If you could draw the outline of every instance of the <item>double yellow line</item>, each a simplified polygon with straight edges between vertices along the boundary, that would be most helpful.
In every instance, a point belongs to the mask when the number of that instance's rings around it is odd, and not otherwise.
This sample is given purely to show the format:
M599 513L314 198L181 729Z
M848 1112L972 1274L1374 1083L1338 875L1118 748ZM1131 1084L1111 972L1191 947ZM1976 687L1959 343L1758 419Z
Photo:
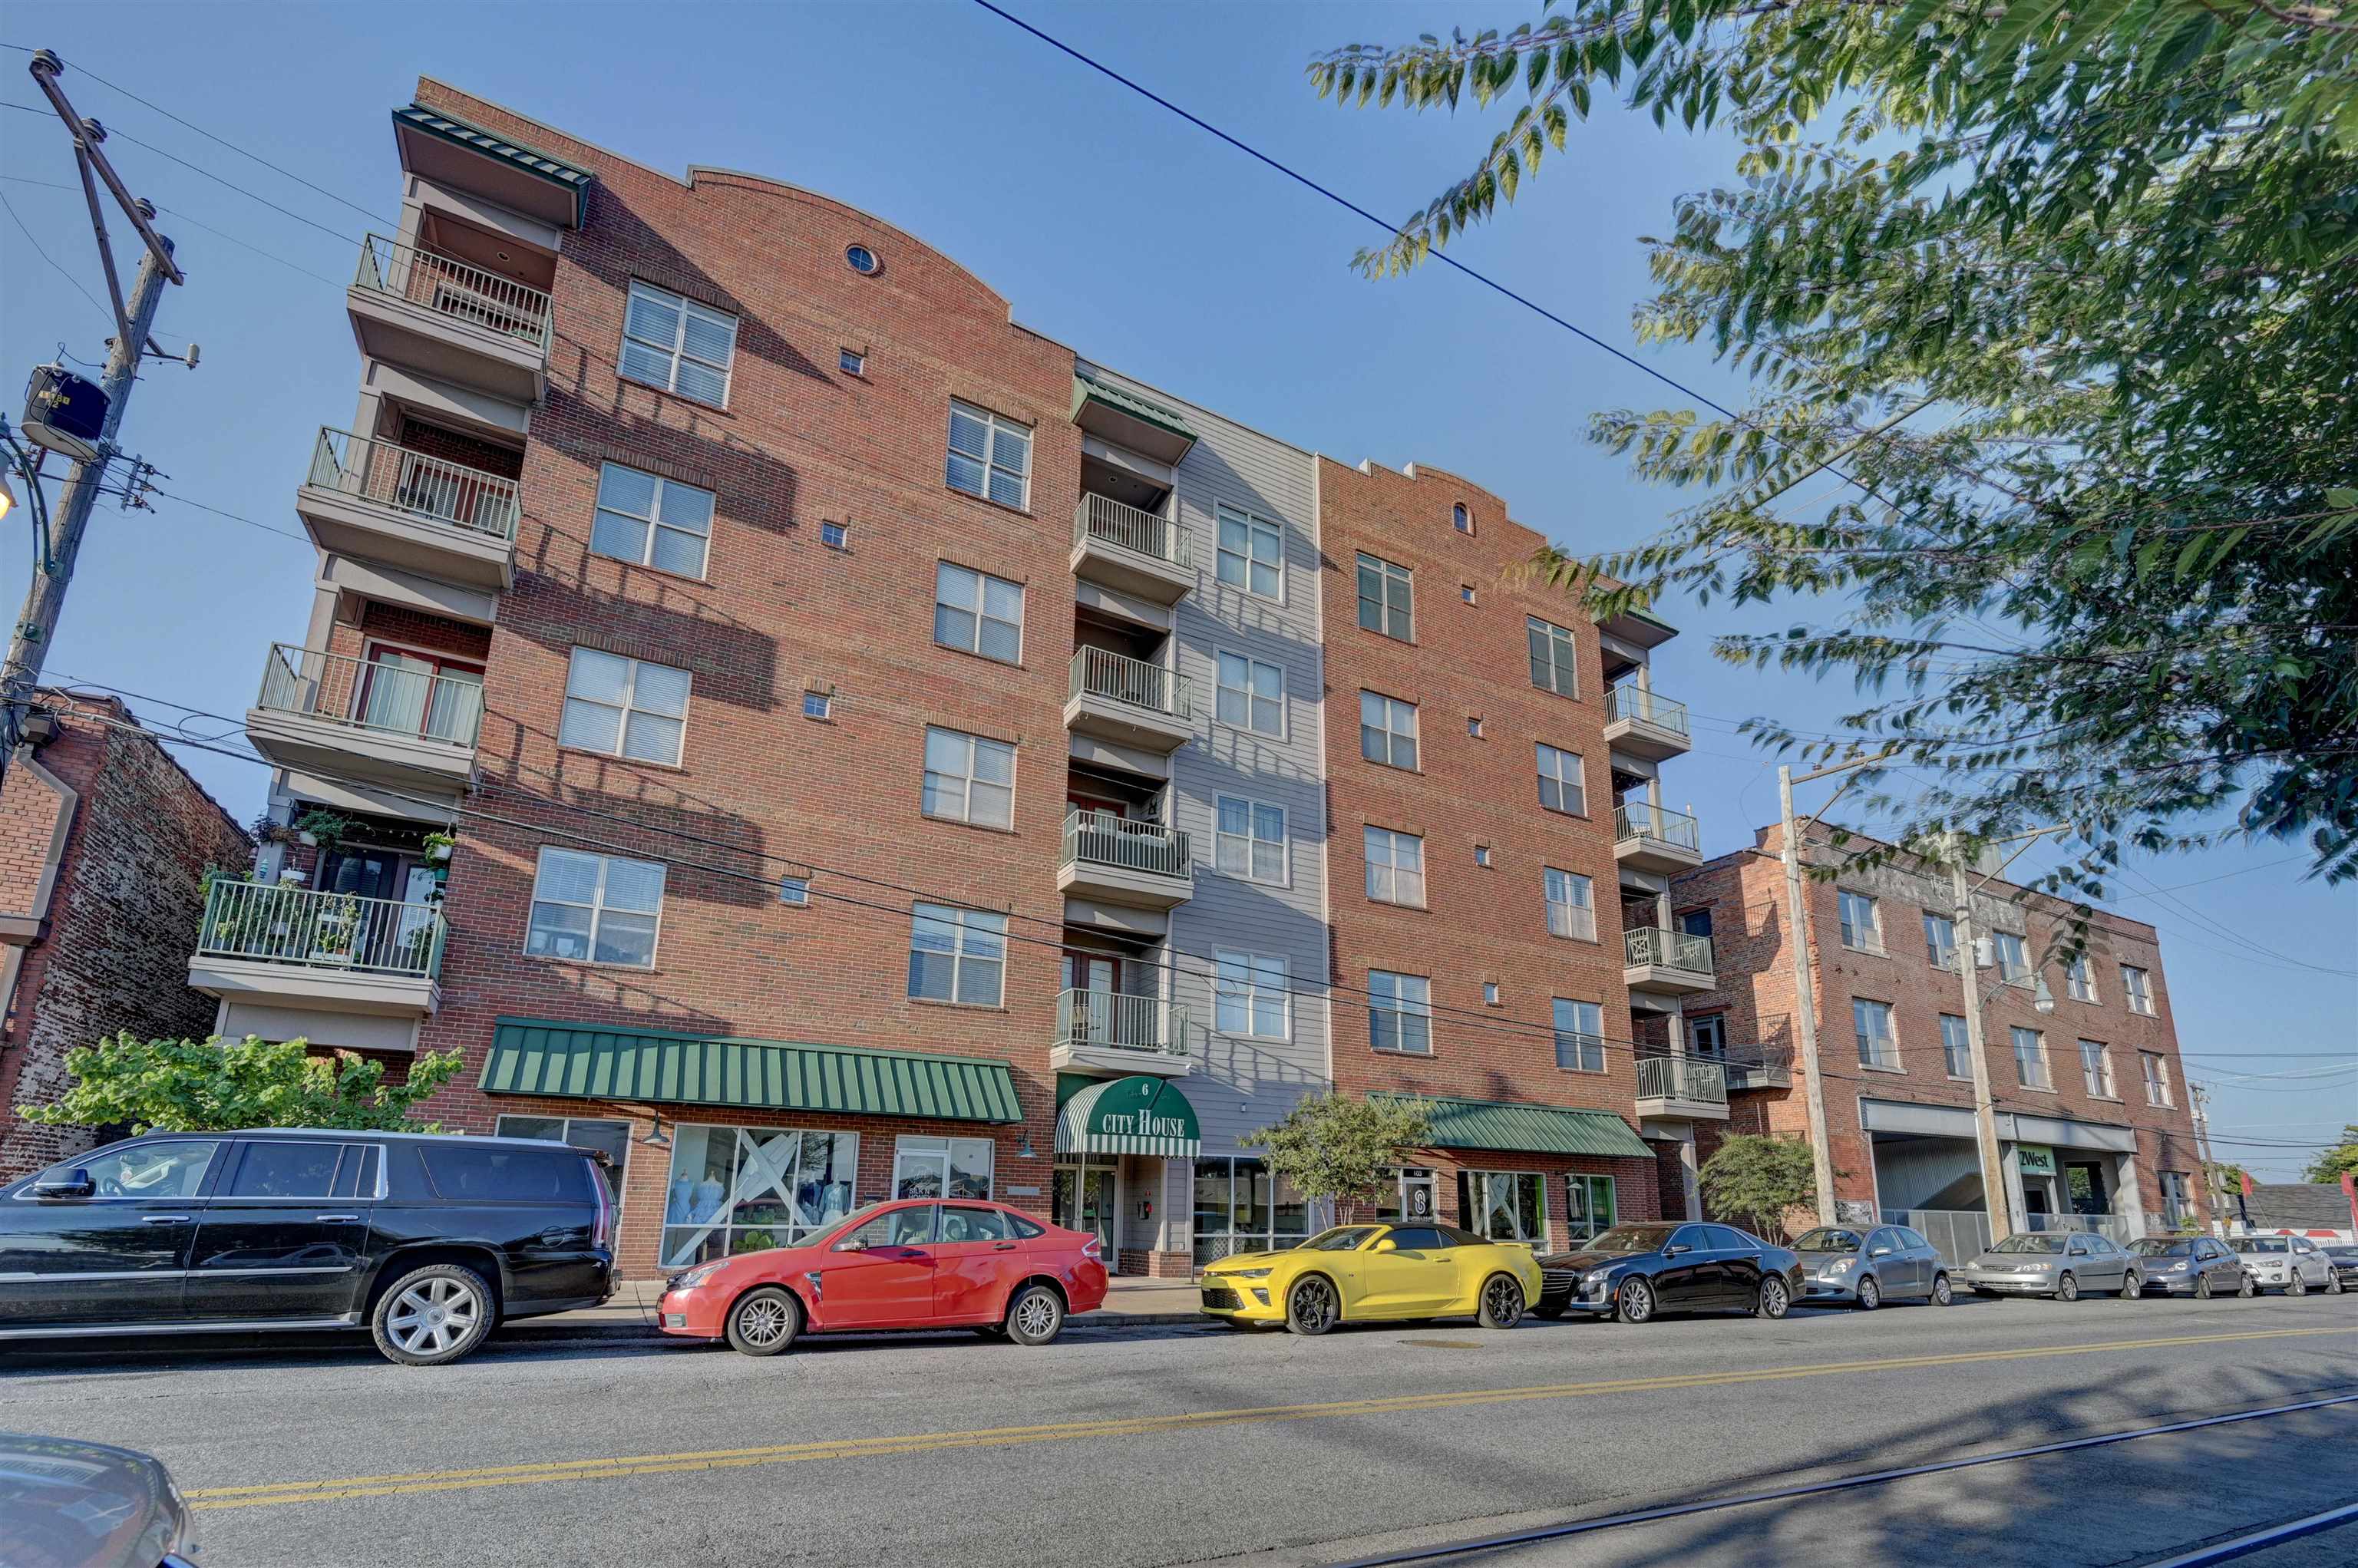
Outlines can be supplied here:
M714 1450L193 1489L184 1495L196 1509L222 1509L776 1465L1165 1433L1251 1423L1414 1412L1475 1406L1790 1380L1819 1377L2329 1335L2358 1334L2357 1325L2158 1337L1749 1369L1416 1394L1345 1400Z

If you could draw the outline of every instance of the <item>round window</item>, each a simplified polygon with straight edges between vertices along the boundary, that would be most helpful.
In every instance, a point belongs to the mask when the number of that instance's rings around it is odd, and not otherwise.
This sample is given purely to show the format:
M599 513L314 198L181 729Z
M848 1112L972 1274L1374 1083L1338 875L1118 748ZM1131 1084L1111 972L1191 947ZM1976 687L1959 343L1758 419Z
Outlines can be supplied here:
M854 245L848 248L845 259L854 271L863 275L872 275L881 270L881 263L873 252L863 245Z

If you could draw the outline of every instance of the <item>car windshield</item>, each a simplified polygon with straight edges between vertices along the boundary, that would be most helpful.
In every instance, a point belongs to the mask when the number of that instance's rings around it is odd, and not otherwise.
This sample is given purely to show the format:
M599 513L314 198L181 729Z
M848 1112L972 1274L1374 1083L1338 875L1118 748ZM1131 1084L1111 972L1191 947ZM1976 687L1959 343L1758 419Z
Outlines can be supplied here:
M2149 1257L2168 1256L2178 1257L2190 1257L2193 1252L2193 1243L2188 1240L2159 1238L2142 1238L2135 1244L2132 1249L2140 1255Z
M2055 1233L2032 1233L2027 1232L2009 1236L1990 1249L1993 1253L2008 1254L2060 1254L2065 1250L2065 1236Z
M1299 1244L1299 1249L1328 1251L1346 1251L1354 1249L1374 1235L1379 1227L1368 1226L1333 1227L1314 1236Z
M2245 1237L2234 1238L2231 1243L2236 1251L2246 1253L2282 1253L2289 1251L2289 1243L2283 1238Z
M2329 1256L2338 1260L2358 1261L2358 1247L2348 1246L2327 1247L2322 1250Z
M1582 1247L1581 1250L1600 1252L1641 1253L1660 1250L1667 1242L1672 1229L1671 1226L1650 1225L1617 1227L1605 1231Z
M1855 1253L1860 1250L1863 1241L1859 1233L1852 1230L1831 1227L1819 1227L1807 1232L1793 1244L1794 1249L1802 1252L1835 1252Z

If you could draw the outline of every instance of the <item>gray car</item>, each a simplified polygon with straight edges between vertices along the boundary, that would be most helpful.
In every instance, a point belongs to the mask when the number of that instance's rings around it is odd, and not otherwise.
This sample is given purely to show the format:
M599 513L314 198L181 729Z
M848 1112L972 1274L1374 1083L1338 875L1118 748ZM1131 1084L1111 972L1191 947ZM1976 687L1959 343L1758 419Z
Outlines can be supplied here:
M2035 1231L2011 1235L1973 1259L1960 1272L1966 1285L1979 1295L2041 1295L2069 1302L2090 1291L2114 1291L2125 1299L2141 1295L2145 1274L2141 1262L2104 1235L2090 1232Z
M2260 1290L2279 1289L2288 1295L2305 1295L2311 1288L2339 1293L2343 1288L2338 1272L2318 1245L2308 1237L2270 1236L2236 1236L2230 1242Z
M1937 1249L1914 1230L1896 1225L1873 1227L1822 1227L1806 1233L1791 1245L1801 1261L1804 1303L1847 1303L1870 1311L1888 1301L1928 1301L1944 1306L1952 1300L1949 1271Z
M2130 1250L2139 1259L2143 1273L2143 1289L2149 1293L2190 1295L2200 1300L2224 1293L2248 1298L2257 1293L2255 1281L2238 1255L2222 1242L2208 1237L2148 1237L2134 1243Z

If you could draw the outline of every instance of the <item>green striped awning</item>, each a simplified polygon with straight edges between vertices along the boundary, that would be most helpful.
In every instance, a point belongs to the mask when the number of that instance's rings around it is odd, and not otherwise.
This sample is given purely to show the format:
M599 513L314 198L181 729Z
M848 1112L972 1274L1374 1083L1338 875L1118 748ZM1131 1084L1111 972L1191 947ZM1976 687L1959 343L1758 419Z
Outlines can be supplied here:
M1072 417L1077 422L1091 403L1102 409L1143 426L1157 435L1148 438L1163 449L1149 454L1175 464L1197 440L1197 435L1179 412L1085 372L1076 371Z
M1058 1114L1055 1148L1057 1153L1134 1153L1193 1159L1200 1152L1201 1136L1198 1117L1183 1091L1171 1080L1147 1074L1085 1084L1064 1101Z
M595 172L416 103L392 111L395 128L406 128L489 157L546 182L568 196L573 207L572 227L580 227L588 190Z
M1610 1158L1652 1158L1652 1152L1620 1116L1605 1110L1445 1098L1386 1095L1387 1099L1419 1099L1430 1112L1429 1147L1587 1155Z
M992 1123L1018 1123L1023 1119L1010 1069L1002 1060L838 1045L716 1037L505 1017L496 1020L492 1045L480 1078L481 1088L492 1093L912 1117Z

